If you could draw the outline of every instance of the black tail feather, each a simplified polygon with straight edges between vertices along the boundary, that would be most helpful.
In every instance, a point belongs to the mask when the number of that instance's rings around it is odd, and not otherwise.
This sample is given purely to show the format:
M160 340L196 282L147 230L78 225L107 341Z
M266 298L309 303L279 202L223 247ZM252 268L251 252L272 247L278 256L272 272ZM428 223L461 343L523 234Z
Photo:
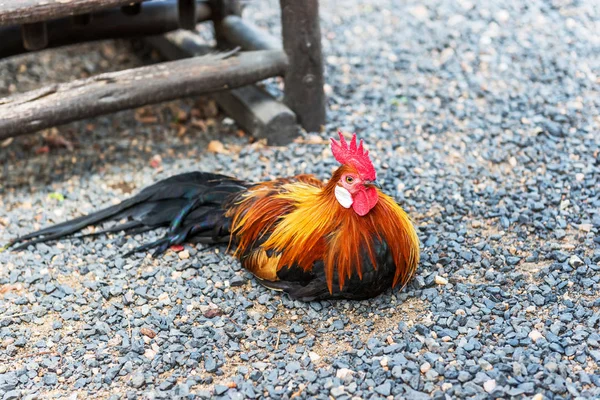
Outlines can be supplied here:
M146 188L137 195L118 204L87 215L33 232L13 240L8 246L18 250L33 244L55 240L70 236L89 226L105 222L127 220L122 223L93 233L76 236L81 237L96 236L102 234L123 231L127 233L139 233L162 227L169 227L165 237L153 243L143 245L127 253L127 255L157 247L155 254L161 254L174 244L181 244L193 235L196 242L211 243L224 240L214 234L229 236L229 221L225 218L223 206L233 195L248 188L248 184L223 175L197 172L192 172L171 177Z

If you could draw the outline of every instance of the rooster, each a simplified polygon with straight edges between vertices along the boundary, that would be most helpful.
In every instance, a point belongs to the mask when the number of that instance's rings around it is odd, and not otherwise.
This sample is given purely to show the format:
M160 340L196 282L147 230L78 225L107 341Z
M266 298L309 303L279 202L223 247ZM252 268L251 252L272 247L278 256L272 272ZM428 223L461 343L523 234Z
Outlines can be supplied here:
M301 175L259 183L250 183L224 175L201 172L185 173L168 178L148 187L135 196L108 208L28 234L11 242L18 250L36 243L59 239L77 232L88 226L108 221L120 221L116 225L90 235L123 231L131 235L163 227L168 228L163 237L157 241L143 245L131 251L127 255L154 249L154 256L163 253L172 246L187 242L210 244L228 243L245 269L252 273L261 284L269 288L288 293L292 298L304 301L328 299L364 299L374 297L390 287L404 286L414 274L419 260L419 240L409 216L392 198L381 191L376 179L376 172L362 140L358 143L354 134L349 144L340 131L338 140L331 138L331 149L336 160L341 164L326 184L311 175Z

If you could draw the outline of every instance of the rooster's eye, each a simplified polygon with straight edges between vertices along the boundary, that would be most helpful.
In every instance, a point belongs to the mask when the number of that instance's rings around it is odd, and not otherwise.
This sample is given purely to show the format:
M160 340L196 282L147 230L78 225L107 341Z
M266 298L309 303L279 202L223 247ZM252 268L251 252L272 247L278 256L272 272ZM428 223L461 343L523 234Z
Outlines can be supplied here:
M346 177L346 181L348 184L352 184L354 180L354 178L350 176L348 176Z

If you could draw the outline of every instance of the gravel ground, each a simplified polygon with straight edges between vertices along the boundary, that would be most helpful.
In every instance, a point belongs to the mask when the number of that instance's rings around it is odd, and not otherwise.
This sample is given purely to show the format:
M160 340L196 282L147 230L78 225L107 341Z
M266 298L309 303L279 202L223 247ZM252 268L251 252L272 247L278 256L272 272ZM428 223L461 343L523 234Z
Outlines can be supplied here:
M358 132L368 144L385 187L414 218L422 243L422 260L417 278L403 291L390 291L372 300L300 303L259 286L222 248L187 247L158 259L118 256L126 249L158 235L103 237L30 247L26 252L0 252L0 400L43 398L332 398L530 398L539 399L600 398L600 114L600 9L598 3L573 0L474 2L468 0L384 1L323 1L321 10L329 101L329 123L325 132L284 148L270 148L252 142L207 99L188 99L71 124L0 144L0 244L15 236L108 205L163 177L195 169L227 173L251 180L309 172L326 179L336 164L323 140L338 128ZM42 84L141 64L129 44L120 41L80 46L0 62L0 95L35 88ZM268 8L252 2L245 15L275 32L279 32L276 1ZM277 93L277 80L268 85Z

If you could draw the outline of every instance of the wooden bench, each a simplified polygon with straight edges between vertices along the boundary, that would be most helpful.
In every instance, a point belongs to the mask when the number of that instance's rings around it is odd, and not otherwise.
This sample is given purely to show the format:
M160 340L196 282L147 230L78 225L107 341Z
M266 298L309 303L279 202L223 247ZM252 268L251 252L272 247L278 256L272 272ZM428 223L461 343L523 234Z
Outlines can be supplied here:
M27 52L81 42L114 38L142 37L170 61L96 76L67 83L50 85L36 90L0 98L0 140L77 120L177 98L211 93L224 110L251 134L274 144L288 144L298 133L298 124L308 131L318 131L325 122L325 98L323 88L323 71L318 13L318 0L280 0L282 11L282 40L273 37L240 17L241 11L237 0L150 0L133 3L129 0L8 0L0 3L0 57L9 57ZM284 103L278 102L254 83L273 76L284 76ZM223 52L213 55L195 31L196 23L212 22L218 46ZM176 30L168 37L162 34ZM240 51L226 51L235 47Z

